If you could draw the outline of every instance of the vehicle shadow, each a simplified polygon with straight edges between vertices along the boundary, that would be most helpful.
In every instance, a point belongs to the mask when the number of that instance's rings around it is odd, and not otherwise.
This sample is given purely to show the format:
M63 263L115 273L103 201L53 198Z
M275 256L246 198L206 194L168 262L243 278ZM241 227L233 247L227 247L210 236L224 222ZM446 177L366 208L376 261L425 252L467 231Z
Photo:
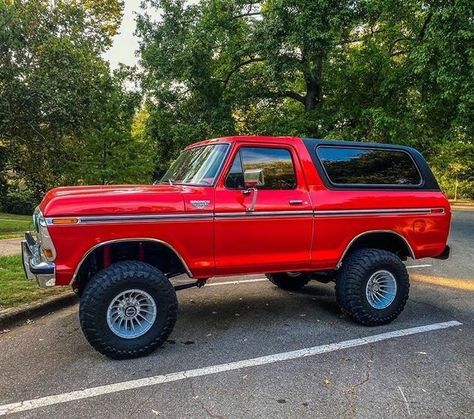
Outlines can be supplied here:
M307 285L304 289L297 291L285 291L271 284L258 288L258 291L248 289L249 285L239 285L228 291L221 289L225 287L205 288L187 293L183 291L178 293L179 305L179 318L189 317L194 318L198 317L206 321L211 321L218 318L218 324L233 322L242 317L252 317L267 322L266 315L271 315L274 322L284 321L289 318L300 317L311 319L334 321L341 316L341 312L336 302L333 284L320 284L315 282ZM212 298L210 294L212 289Z

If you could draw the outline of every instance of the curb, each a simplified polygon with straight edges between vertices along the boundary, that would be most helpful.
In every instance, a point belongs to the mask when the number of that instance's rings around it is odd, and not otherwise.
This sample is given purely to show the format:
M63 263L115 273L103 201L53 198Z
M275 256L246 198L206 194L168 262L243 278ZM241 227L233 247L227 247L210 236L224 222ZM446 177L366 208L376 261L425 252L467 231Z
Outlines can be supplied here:
M465 201L461 200L455 201L450 199L449 202L450 205L452 209L469 209L474 210L474 201Z
M43 315L48 314L53 311L64 308L71 305L76 304L79 300L77 296L74 292L71 291L64 294L50 297L40 301L13 308L7 309L0 313L0 329L16 326L23 321L30 319L37 318Z
M451 209L454 210L461 210L474 211L474 206L462 205L451 205Z

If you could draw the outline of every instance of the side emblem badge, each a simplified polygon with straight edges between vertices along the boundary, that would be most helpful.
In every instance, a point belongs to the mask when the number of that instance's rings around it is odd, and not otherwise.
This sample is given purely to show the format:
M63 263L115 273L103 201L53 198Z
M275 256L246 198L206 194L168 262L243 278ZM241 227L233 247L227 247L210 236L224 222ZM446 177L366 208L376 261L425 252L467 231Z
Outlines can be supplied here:
M191 200L190 203L193 206L198 209L203 209L207 207L210 203L210 200Z

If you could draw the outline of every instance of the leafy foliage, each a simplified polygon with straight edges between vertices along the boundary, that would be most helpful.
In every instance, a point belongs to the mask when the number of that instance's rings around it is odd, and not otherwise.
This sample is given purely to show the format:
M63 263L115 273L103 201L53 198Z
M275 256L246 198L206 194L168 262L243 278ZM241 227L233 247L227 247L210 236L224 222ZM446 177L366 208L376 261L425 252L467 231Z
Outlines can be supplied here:
M445 171L451 161L436 159L441 150L473 147L474 54L474 4L468 0L446 1L398 0L206 0L190 5L182 0L148 0L144 6L160 8L161 21L154 21L145 12L138 20L138 32L142 39L140 48L143 68L142 87L151 111L146 130L158 143L158 169L167 165L181 146L198 139L235 133L290 134L315 137L340 138L407 144L419 148L435 166L436 171L446 173L446 183L453 183L452 171ZM470 186L462 194L474 195L474 187Z
M111 75L108 64L99 56L111 45L111 38L116 32L122 16L122 2L117 0L84 1L30 1L13 0L0 3L0 142L4 145L7 158L5 169L13 189L33 190L37 201L50 187L67 184L149 181L151 169L146 157L142 160L143 147L132 139L131 125L140 100L140 93L124 89L132 71L123 68Z

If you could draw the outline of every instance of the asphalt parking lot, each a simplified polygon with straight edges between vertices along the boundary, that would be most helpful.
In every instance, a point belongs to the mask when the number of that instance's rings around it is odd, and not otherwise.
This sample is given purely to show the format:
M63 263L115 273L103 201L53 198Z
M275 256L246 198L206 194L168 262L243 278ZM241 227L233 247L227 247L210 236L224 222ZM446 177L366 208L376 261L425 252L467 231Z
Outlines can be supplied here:
M374 328L361 327L343 316L336 305L333 284L312 283L301 292L291 293L279 289L260 276L221 278L200 289L188 289L178 293L180 306L177 324L167 343L151 356L131 361L112 361L95 352L87 343L79 328L77 306L67 308L4 333L0 335L0 412L20 417L167 417L171 418L328 417L358 418L379 417L472 417L474 409L474 353L472 349L474 306L472 283L474 276L474 211L455 211L451 233L452 257L449 261L421 260L406 263L413 274L447 278L443 286L413 279L408 304L399 318L390 325Z

